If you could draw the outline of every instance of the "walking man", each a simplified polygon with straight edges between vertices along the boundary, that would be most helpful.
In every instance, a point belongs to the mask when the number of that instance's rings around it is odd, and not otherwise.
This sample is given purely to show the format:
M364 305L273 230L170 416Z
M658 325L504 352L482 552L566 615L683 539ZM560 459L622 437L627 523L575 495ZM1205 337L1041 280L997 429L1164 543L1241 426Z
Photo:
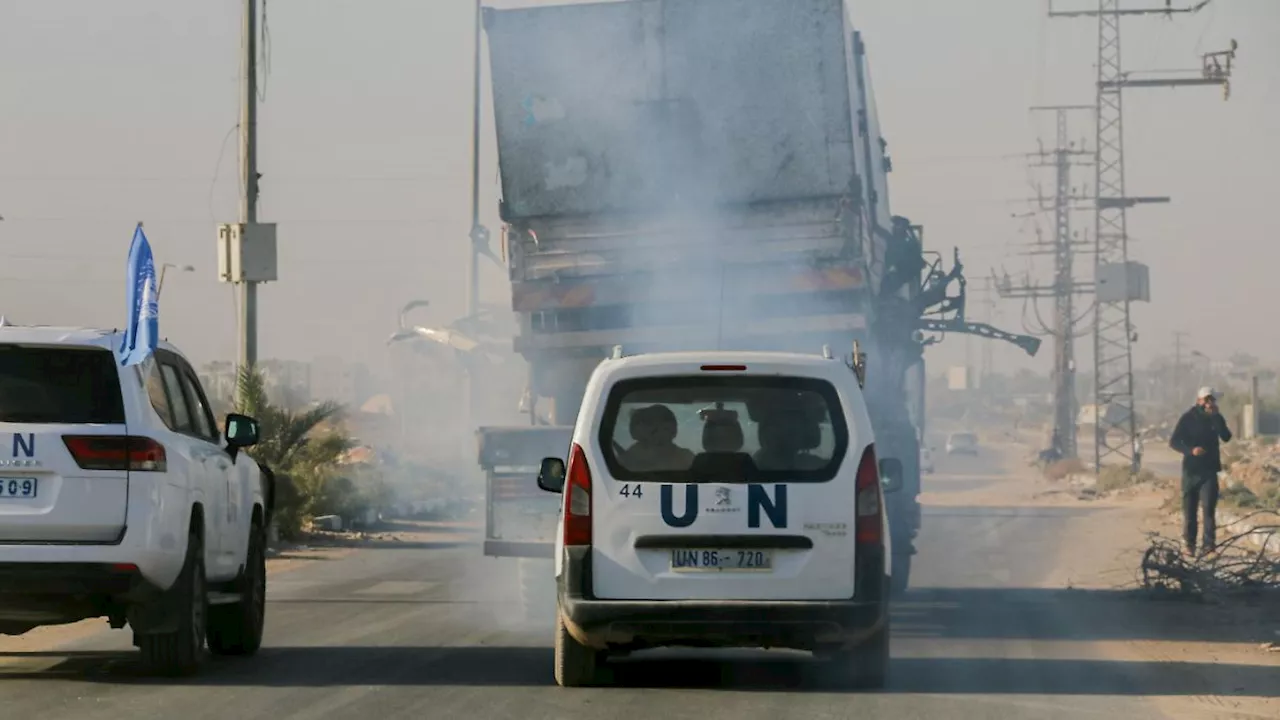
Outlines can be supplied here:
M1214 550L1216 542L1216 507L1219 491L1218 474L1221 470L1220 442L1229 442L1232 436L1217 406L1215 389L1203 386L1198 392L1196 404L1181 416L1170 439L1170 447L1183 455L1182 468L1182 484L1183 536L1186 551L1190 556L1196 553L1198 507L1203 507L1203 531L1201 549L1205 554Z

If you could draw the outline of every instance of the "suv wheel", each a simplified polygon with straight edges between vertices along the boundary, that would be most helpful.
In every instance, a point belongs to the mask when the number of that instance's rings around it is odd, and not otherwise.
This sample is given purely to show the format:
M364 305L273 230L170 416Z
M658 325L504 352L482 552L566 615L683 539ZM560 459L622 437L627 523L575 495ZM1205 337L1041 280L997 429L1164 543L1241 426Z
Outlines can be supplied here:
M556 633L554 647L554 674L557 684L563 687L572 687L589 686L595 684L599 678L602 653L578 643L568 631L562 615L557 611L556 624Z
M161 602L172 603L171 609L178 618L177 628L173 632L137 635L136 642L141 651L143 662L152 672L169 676L183 676L193 674L198 668L204 652L208 612L203 543L199 532L191 532L187 545L187 553L183 568L174 584Z
M238 583L241 598L238 602L211 607L207 637L210 650L217 655L248 656L256 653L261 645L265 622L266 573L264 530L256 520L251 527L245 563L245 569Z

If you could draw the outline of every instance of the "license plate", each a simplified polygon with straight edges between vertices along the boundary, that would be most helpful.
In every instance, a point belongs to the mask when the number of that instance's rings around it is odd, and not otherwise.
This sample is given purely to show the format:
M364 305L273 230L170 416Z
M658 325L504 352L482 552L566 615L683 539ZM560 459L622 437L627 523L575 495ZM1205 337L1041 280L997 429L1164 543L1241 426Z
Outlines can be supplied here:
M772 570L773 550L697 549L678 549L671 552L671 569L676 572L758 572Z
M0 499L8 498L31 499L36 497L38 492L38 479L34 478L0 478Z

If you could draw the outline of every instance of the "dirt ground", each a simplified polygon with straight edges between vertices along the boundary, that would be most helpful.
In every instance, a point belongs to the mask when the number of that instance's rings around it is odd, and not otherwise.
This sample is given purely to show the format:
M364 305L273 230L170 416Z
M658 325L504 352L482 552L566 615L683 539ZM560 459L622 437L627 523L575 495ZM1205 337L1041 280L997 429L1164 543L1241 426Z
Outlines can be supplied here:
M1231 676L1231 666L1275 667L1276 682L1280 683L1280 653L1273 649L1280 637L1280 603L1274 596L1267 601L1197 602L1185 600L1156 599L1140 591L1142 554L1150 545L1148 534L1154 532L1173 539L1179 536L1178 522L1170 502L1174 489L1170 468L1177 469L1176 455L1158 448L1148 466L1164 477L1159 482L1086 499L1067 481L1051 481L1026 463L1031 447L1008 438L983 449L998 457L998 464L973 463L973 473L949 472L932 482L926 478L922 500L926 507L1079 507L1101 511L1081 514L1072 520L1074 527L1045 583L1046 587L1082 590L1082 603L1090 590L1128 590L1135 594L1127 612L1113 620L1118 623L1139 623L1154 631L1128 635L1167 639L1105 640L1098 644L1104 654L1117 661L1167 663L1171 672L1186 672L1185 667L1208 668L1185 680L1201 694L1157 699L1161 711L1174 718L1280 718L1280 701L1270 689L1253 695Z

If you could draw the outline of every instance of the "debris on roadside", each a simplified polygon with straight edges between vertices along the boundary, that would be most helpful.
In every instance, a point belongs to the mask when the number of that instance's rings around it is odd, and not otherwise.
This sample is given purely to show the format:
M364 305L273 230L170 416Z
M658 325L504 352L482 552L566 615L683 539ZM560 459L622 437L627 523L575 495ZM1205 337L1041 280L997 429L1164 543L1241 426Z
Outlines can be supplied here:
M1280 557L1268 551L1269 541L1280 534L1280 515L1264 511L1245 517L1232 524L1245 528L1222 541L1214 551L1191 556L1185 553L1181 542L1156 533L1149 533L1150 544L1143 557L1141 567L1143 588L1150 591L1195 595L1213 599L1231 595L1242 595L1280 591Z

